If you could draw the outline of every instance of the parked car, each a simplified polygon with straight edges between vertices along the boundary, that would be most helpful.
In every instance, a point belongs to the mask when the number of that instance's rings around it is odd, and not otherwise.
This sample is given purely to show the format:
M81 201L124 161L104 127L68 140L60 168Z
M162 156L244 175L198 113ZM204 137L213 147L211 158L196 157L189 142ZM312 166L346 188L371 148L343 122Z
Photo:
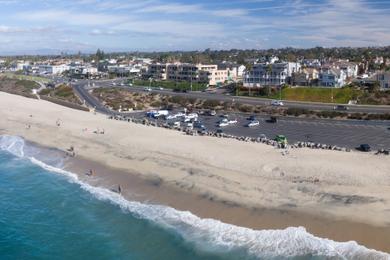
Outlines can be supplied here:
M335 105L333 109L335 110L342 111L347 111L349 108L347 106L343 105L337 105L336 107Z
M371 151L371 148L369 144L360 144L359 148L358 149L363 152L367 152Z
M247 126L249 127L253 127L261 125L259 124L261 123L257 120L252 120L254 121L249 122Z
M217 114L215 110L210 110L208 114L211 116L215 116Z
M170 120L175 119L178 117L175 115L169 115L165 117L166 120Z
M229 123L227 122L221 122L217 125L220 127L224 127L229 126Z
M147 111L146 114L147 117L154 117L154 115L158 112L155 110L150 110L152 111Z
M235 119L231 119L233 120L229 120L228 123L229 124L235 124L239 122Z
M219 130L218 128L216 132L219 133L223 133L223 131L220 127Z
M287 138L283 135L277 135L274 140L279 143L282 144L287 144Z
M183 118L183 122L188 123L186 122L190 122L193 120L187 116L184 116Z
M277 118L273 116L271 116L269 120L266 121L269 123L277 123Z
M187 122L186 128L189 129L193 129L194 127L193 123L189 122L188 124Z
M252 121L256 120L256 116L254 115L252 115L247 118L247 119L251 121Z
M178 128L180 128L181 124L179 121L175 121L177 122L174 122L174 126Z
M197 121L194 122L194 127L196 128L205 129L205 126L201 123L203 122Z
M272 100L271 103L272 106L284 106L283 102L280 100Z
M259 138L266 139L267 138L265 134L261 134L260 133Z

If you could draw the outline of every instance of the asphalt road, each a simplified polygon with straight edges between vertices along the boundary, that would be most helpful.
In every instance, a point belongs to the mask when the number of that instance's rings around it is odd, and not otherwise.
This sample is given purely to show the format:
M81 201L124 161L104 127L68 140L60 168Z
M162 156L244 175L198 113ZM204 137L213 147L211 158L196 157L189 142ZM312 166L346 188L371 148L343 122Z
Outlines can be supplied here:
M169 89L160 90L152 87L152 92L162 94L177 96L183 96L192 98L205 99L234 102L242 104L259 105L271 105L271 100L269 99L260 98L240 97L223 94L204 92L190 92L186 93L174 92ZM323 110L330 111L334 110L334 104L307 102L283 101L285 107L298 108L303 108L311 110ZM349 112L372 113L390 113L390 106L378 106L356 105L348 105ZM114 87L123 88L133 92L144 92L144 87L136 86L131 87L123 86L118 85L124 80L116 80L116 81L100 81L94 82L95 86L91 85L91 88L102 87L106 88L110 87ZM115 82L115 87L111 84Z

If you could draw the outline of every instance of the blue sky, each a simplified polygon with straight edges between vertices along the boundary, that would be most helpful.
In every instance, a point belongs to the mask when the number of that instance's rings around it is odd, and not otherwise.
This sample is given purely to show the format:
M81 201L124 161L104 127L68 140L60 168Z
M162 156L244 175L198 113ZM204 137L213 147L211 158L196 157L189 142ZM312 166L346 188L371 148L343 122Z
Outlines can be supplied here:
M237 48L242 49L253 49L278 48L287 46L303 48L317 46L377 46L390 45L390 0L235 0L201 0L197 1L183 0L0 0L0 53L29 53L37 50L74 51L91 52L99 48L109 51L145 51L223 49Z

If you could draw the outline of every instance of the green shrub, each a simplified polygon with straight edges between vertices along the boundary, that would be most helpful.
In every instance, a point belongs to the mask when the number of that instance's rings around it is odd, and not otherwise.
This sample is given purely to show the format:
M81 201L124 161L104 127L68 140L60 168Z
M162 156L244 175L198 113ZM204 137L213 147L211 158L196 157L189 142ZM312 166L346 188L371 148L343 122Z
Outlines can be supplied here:
M254 106L252 105L243 104L239 106L239 110L242 112L247 113L253 112L254 110Z
M216 107L220 105L220 101L216 100L205 100L203 104L203 107L206 108L211 109Z

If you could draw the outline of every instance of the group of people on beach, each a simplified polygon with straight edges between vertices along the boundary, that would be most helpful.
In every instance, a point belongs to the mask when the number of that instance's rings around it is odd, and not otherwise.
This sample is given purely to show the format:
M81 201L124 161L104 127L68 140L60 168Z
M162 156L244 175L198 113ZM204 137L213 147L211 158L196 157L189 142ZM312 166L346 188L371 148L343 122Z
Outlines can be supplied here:
M70 146L69 150L68 148L66 154L66 155L71 157L75 157L76 155L75 150L73 146Z
M104 129L100 130L98 127L94 132L96 134L105 134L105 130Z

